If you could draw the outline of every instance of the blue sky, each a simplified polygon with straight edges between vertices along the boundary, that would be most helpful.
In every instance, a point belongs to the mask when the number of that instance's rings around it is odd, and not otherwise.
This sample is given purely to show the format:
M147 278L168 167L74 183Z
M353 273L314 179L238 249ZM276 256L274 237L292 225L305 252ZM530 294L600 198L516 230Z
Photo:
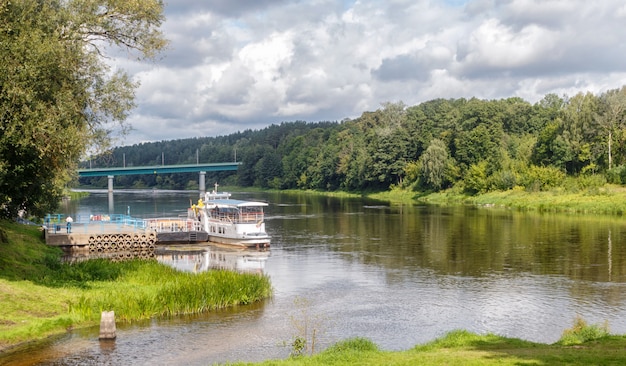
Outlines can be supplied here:
M163 30L171 45L158 62L141 63L123 58L114 59L115 66L127 70L141 85L137 91L137 107L128 119L134 130L120 145L199 136L224 135L251 128L256 129L285 121L338 121L380 108L381 103L402 101L409 106L437 98L471 98L492 99L520 97L534 104L548 93L571 96L581 92L600 93L626 84L626 4L621 0L588 1L584 0L430 0L358 1L332 0L292 1L286 0L199 1L195 0L170 0L165 9L166 21Z

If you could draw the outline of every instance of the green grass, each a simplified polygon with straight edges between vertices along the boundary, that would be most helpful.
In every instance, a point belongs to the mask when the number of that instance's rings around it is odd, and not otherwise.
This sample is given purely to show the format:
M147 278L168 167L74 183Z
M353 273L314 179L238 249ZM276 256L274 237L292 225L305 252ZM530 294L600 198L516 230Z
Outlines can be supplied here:
M613 185L606 185L602 187L577 191L572 191L564 189L555 189L545 192L530 192L520 189L492 192L471 196L451 190L433 193L421 193L408 190L396 189L387 192L383 192L367 195L371 198L397 203L407 204L418 203L445 205L470 204L478 206L499 207L530 211L587 214L622 215L626 214L626 188Z
M597 340L576 346L552 345L541 344L493 335L478 335L464 331L453 331L443 337L426 344L417 346L405 351L383 351L367 339L357 338L340 342L320 353L310 357L304 356L282 360L270 360L258 363L236 363L235 365L392 365L590 365L622 365L626 360L626 338L621 336L605 336Z
M38 339L76 327L93 325L99 322L102 311L115 310L116 321L130 321L158 316L206 312L215 309L254 302L271 296L271 284L268 276L255 274L243 274L227 271L211 271L195 274L176 271L167 265L160 264L153 260L134 260L119 262L111 262L102 259L86 261L73 264L61 264L60 259L62 252L57 248L47 246L38 227L0 221L0 316L0 349L25 341Z
M69 191L65 194L72 200L77 200L88 196L91 194L88 192L81 191L77 191L67 190Z
M128 261L114 264L113 268L122 267L120 275L116 279L95 281L89 280L85 282L89 286L89 291L83 292L78 300L70 304L70 312L88 320L98 321L102 311L115 310L117 320L126 321L168 315L199 313L226 307L254 302L270 296L270 285L268 277L254 274L240 274L229 271L212 271L197 273L183 273L153 261ZM105 264L107 268L112 266Z

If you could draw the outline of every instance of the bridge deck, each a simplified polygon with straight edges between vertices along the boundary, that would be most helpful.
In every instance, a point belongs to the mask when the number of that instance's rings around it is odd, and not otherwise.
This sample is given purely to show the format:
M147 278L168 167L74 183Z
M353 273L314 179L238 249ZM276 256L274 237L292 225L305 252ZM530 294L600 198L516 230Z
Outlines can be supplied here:
M131 175L157 174L183 173L224 171L236 171L241 163L242 162L232 162L228 163L213 163L197 164L175 165L146 166L128 167L93 168L87 169L79 169L78 171L79 177L97 177L108 176Z

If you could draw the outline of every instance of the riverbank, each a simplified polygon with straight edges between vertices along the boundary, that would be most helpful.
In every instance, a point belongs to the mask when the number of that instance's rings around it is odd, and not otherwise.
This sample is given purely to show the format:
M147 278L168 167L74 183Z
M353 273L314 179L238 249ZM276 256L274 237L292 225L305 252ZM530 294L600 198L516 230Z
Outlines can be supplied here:
M341 342L314 356L296 357L284 360L274 360L257 363L238 363L234 365L283 365L287 366L300 365L401 365L512 365L623 365L626 361L626 336L607 336L577 344L558 343L553 345L546 345L493 335L478 335L463 331L454 331L441 338L426 344L416 346L408 350L392 352L381 350L369 340L357 338Z
M0 325L0 351L27 341L37 340L75 328L99 325L101 310L114 310L118 321L127 322L159 316L205 312L210 310L259 301L270 296L272 291L269 276L255 274L243 274L227 271L212 271L196 274L179 272L155 261L139 260L112 262L105 260L95 260L71 264L63 264L59 261L63 253L57 248L45 245L40 227L0 221Z
M472 196L457 192L452 189L446 191L429 194L399 189L383 192L368 194L366 196L374 199L388 201L394 203L419 203L445 205L467 204L485 207L497 207L520 210L544 212L552 212L584 214L621 215L626 214L626 187L608 184L601 187L577 191L570 191L560 188L542 192L529 192L521 189L493 192Z

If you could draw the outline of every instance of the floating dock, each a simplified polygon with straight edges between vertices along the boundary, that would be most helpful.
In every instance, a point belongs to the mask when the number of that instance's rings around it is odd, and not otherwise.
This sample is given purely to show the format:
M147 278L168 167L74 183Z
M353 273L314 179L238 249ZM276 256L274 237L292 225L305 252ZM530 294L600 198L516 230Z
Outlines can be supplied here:
M154 249L157 242L157 238L156 233L150 230L114 224L93 225L77 224L72 224L68 233L66 226L59 227L59 224L52 228L45 227L44 232L45 238L47 245L62 247L65 251L82 252L99 252L118 251L129 250L127 251Z
M82 253L100 253L130 251L153 251L158 243L191 243L208 241L208 233L199 230L194 226L189 225L186 219L137 219L124 215L99 215L86 218L79 218L68 225L60 215L46 217L44 228L44 234L45 240L48 245L61 247L65 252Z

